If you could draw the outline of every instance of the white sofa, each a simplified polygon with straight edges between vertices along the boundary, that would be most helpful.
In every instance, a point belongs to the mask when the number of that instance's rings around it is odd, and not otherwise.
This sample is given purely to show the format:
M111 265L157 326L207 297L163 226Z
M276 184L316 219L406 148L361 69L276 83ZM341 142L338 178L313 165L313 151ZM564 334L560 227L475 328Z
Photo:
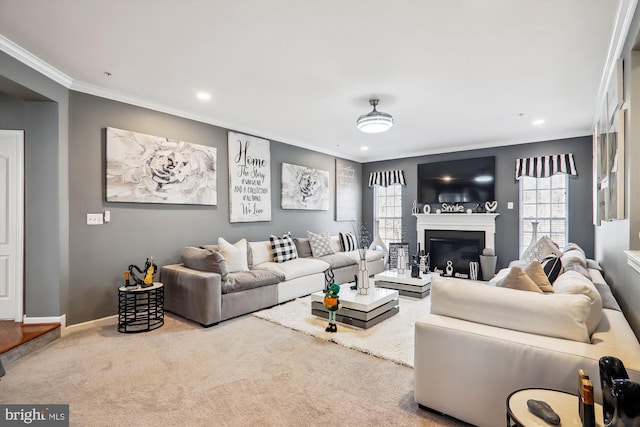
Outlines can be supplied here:
M307 237L294 239L298 257L284 262L274 262L270 241L246 242L247 270L228 273L222 265L224 258L218 251L218 245L203 245L199 247L184 247L181 254L181 263L162 266L160 270L160 280L164 285L165 309L207 327L231 318L276 305L323 289L325 282L325 271L331 267L335 275L334 282L341 283L351 282L358 269L359 251L341 251L337 236L331 236L331 245L336 254L313 258ZM380 251L369 250L366 254L370 276L384 271L384 254Z
M584 295L546 295L494 286L483 282L474 282L448 278L433 278L431 292L431 312L422 316L415 322L414 398L418 404L481 427L504 426L506 417L506 399L511 392L524 388L548 388L576 394L578 369L585 369L592 378L597 403L602 401L598 363L602 356L615 356L623 362L632 380L640 381L640 345L613 296L600 271L589 267L588 271L601 302ZM558 278L569 282L575 271L567 271ZM594 320L594 316L598 317L597 323L589 330L588 323ZM500 280L508 271L501 271L495 280Z

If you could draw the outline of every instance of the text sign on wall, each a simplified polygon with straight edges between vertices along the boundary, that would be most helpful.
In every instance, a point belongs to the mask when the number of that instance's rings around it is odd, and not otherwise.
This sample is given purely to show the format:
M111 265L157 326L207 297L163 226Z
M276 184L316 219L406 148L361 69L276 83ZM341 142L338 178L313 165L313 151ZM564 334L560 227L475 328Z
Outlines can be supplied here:
M271 221L271 180L270 173L271 169L269 140L254 137L233 132L228 132L229 196L230 222L244 222Z
M336 159L336 221L355 221L357 218L357 202L359 198L357 176L356 169L348 162L340 159Z

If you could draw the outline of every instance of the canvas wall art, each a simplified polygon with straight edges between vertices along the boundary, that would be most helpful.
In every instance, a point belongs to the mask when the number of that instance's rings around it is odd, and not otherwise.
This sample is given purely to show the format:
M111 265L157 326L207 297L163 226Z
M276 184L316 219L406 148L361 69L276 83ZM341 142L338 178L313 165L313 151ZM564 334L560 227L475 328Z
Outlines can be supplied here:
M268 140L228 131L229 199L230 223L245 222L271 221L271 176L270 145Z
M297 165L282 163L282 184L281 205L282 209L329 210L329 173L330 172Z
M358 175L356 170L352 163L340 159L336 159L336 221L355 221L357 218L358 187L359 188L357 177Z
M116 202L217 205L217 151L215 147L201 145L109 127L106 131L106 201Z

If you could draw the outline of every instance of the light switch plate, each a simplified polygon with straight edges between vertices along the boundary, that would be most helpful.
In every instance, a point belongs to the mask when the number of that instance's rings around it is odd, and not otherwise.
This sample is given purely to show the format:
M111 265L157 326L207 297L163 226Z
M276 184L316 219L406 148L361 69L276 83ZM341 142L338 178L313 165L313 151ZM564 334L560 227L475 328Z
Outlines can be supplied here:
M87 214L87 224L90 225L99 225L103 224L103 214L99 213L101 214Z
M514 203L512 202L508 202L507 205L507 209L513 209L514 207Z

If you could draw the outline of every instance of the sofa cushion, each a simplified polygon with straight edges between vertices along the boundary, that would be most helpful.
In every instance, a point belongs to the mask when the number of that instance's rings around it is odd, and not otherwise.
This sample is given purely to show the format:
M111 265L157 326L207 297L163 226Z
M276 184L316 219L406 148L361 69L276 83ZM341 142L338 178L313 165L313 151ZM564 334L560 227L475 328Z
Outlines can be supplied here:
M317 258L322 256L329 255L335 253L332 247L330 238L329 234L325 232L320 234L317 234L309 231L307 232L311 249L313 256Z
M507 275L501 280L496 283L496 287L501 287L519 290L529 291L538 293L542 293L542 291L538 286L525 272L522 268L518 267L512 267Z
M586 323L589 312L590 299L584 295L557 294L549 295L531 292L522 292L511 289L491 286L483 283L461 279L432 276L431 299L431 313L513 330L589 343L589 334Z
M305 258L312 257L311 247L308 238L294 238L293 240L297 250L299 258Z
M550 283L553 284L557 278L563 271L561 262L559 257L555 255L550 255L543 258L540 262L545 273Z
M535 244L531 245L525 250L520 259L524 260L528 263L534 260L541 260L547 256L552 255L561 256L562 252L554 242L547 236L542 236Z
M598 291L602 299L602 303L603 309L609 309L618 311L622 311L614 296L609 285L606 282L602 274L601 270L597 269L590 268L589 271L591 278L592 282Z
M273 252L271 247L271 243L268 239L267 241L250 241L248 244L251 255L251 268L255 267L255 266L265 262L273 262Z
M541 291L545 293L553 293L553 288L540 262L536 260L531 262L524 270L527 276L531 278Z
M585 253L583 249L577 244L573 242L568 242L563 249L563 253L565 253L572 250L577 250L581 252L582 252L583 255L585 255Z
M270 236L270 241L272 252L274 262L279 263L285 262L291 260L298 258L296 247L289 232L281 237L274 236Z
M227 280L222 283L222 293L224 294L262 287L276 284L284 280L284 275L278 272L273 271L252 269L254 270L230 273L227 277Z
M589 335L595 330L602 316L602 299L598 291L592 281L581 274L574 271L566 271L557 278L553 285L555 295L568 294L579 294L587 296L590 301L590 308L588 317L586 321Z
M330 238L331 244L334 251L335 253L340 252L342 251L338 235L331 235Z
M201 271L218 273L222 276L222 280L225 281L229 272L225 258L219 252L206 249L191 247L184 247L181 253L182 264L183 263L185 267Z
M319 259L326 262L330 264L333 269L336 269L348 266L357 264L353 258L343 253L339 252L334 254L328 255L318 258Z
M330 267L330 266L327 262L312 258L298 258L283 263L267 262L254 266L254 269L263 269L280 273L284 275L285 280L289 280L317 273L322 273Z
M355 237L352 233L344 233L341 232L338 234L342 252L347 252L352 251L357 249L357 245Z
M581 248L576 249L566 250L560 258L564 271L575 271L590 279L590 275L587 269L587 263L585 255Z
M578 263L586 268L587 266L586 258L585 254L583 250L579 248L575 248L573 249L566 249L561 256L561 260L563 264L574 263Z
M371 262L376 261L384 258L384 252L377 250L366 250L366 261ZM356 262L360 260L359 250L354 250L356 251L344 252L343 254L348 256Z
M223 256L227 263L229 272L248 271L247 252L247 244L246 239L242 239L232 245L221 236L218 240L219 251Z

